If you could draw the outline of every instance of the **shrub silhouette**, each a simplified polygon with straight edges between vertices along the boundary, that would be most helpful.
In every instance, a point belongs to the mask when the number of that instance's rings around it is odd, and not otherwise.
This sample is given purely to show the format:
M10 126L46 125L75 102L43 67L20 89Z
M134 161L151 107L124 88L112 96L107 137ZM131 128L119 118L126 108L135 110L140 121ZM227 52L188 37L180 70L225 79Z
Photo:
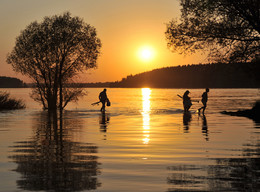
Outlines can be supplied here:
M3 110L10 110L21 109L25 108L25 105L22 100L18 100L16 99L10 98L10 94L5 92L0 92L0 111Z

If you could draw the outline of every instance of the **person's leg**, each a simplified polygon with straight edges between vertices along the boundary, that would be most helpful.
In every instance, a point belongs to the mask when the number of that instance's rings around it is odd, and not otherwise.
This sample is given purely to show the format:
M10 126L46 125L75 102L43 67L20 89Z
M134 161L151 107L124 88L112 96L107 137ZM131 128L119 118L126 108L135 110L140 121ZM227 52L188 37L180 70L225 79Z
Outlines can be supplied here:
M106 101L104 101L103 106L103 111L105 111L106 103Z
M203 108L203 114L204 112L205 103L202 101L203 106L198 109L198 110L199 115L201 111Z
M185 104L183 104L184 112L186 111L186 108Z
M101 111L105 111L105 102L103 100L102 103Z
M203 110L204 105L203 103L203 106L198 109L198 110L199 115L202 108Z
M205 105L201 108L203 108L203 115L207 106L207 104L205 103L202 104Z
M188 112L190 107L192 107L188 105L184 105L184 112Z

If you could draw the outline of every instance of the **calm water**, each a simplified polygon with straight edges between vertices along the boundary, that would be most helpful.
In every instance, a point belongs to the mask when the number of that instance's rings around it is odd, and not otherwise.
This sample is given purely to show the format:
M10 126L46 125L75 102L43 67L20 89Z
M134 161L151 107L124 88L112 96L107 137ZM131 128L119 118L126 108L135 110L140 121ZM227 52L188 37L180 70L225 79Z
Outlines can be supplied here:
M42 111L40 106L29 98L30 89L5 89L17 98L23 98L28 107L24 110L5 112L0 112L0 192L33 191L96 191L100 192L135 191L163 192L180 191L260 191L260 125L247 118L222 115L218 112L225 110L230 111L251 108L252 104L260 98L260 92L256 89L210 89L208 107L205 116L200 116L194 111L202 105L194 102L191 115L183 115L181 100L175 95L184 93L185 89L108 89L108 95L112 103L104 115L99 112L100 106L91 106L91 103L96 102L99 93L102 89L91 88L86 90L88 94L76 104L70 104L61 119L51 116ZM191 98L200 99L203 89L191 89Z

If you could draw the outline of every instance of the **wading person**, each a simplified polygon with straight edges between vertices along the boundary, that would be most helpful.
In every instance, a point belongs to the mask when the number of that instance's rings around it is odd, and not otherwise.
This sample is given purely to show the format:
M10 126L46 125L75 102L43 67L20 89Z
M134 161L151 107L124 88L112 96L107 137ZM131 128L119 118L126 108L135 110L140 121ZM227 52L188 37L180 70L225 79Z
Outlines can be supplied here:
M199 115L202 108L203 109L202 113L204 114L205 110L207 106L208 96L209 88L206 88L205 92L202 94L202 98L201 101L203 104L203 106L202 107L198 109Z
M188 91L190 90L187 90L182 97L183 101L184 112L188 112L190 108L192 105L191 98L188 96L190 92Z
M104 89L101 93L100 91L99 98L99 99L102 104L101 110L99 110L104 112L105 110L106 103L108 100L106 92L106 89Z

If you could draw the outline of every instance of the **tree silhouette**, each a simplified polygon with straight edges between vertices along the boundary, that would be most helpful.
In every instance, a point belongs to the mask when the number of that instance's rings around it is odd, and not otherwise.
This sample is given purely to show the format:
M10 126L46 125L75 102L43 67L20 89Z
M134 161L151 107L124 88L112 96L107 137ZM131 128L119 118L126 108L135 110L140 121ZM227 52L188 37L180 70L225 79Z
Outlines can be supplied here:
M193 53L199 50L204 50L209 51L209 59L213 60L233 62L242 62L249 61L258 57L260 53L260 5L259 0L241 0L237 1L229 0L181 0L181 7L182 5L181 13L182 13L180 21L174 20L170 21L167 25L166 36L168 46L173 52L188 53Z
M88 24L78 17L72 17L70 13L67 12L61 15L55 15L51 17L45 17L41 23L33 22L25 28L17 38L16 41L15 46L7 58L7 62L12 65L13 69L31 78L36 86L34 89L32 96L35 100L41 102L44 109L55 110L59 107L61 111L66 106L68 102L77 100L78 96L82 95L82 89L68 87L73 81L73 77L84 69L95 68L97 59L100 53L101 43L99 38L97 38L96 29Z

